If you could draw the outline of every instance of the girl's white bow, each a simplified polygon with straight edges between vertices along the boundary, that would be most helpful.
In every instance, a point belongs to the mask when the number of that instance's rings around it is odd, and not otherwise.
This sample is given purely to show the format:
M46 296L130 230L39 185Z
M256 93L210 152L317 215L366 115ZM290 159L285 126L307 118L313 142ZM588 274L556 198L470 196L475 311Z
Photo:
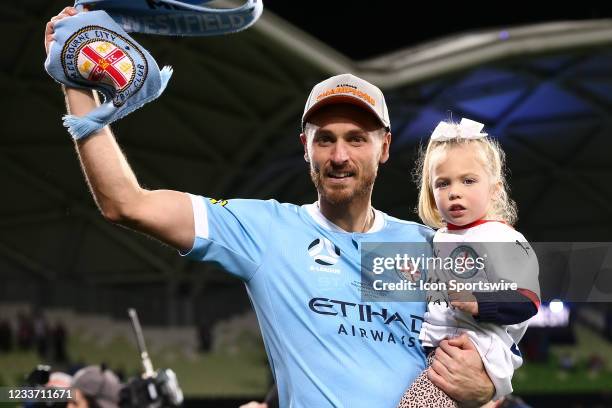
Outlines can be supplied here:
M445 141L457 138L470 139L477 139L485 137L489 134L481 132L484 127L484 124L468 119L463 118L459 124L454 124L443 121L438 124L431 136L431 141Z

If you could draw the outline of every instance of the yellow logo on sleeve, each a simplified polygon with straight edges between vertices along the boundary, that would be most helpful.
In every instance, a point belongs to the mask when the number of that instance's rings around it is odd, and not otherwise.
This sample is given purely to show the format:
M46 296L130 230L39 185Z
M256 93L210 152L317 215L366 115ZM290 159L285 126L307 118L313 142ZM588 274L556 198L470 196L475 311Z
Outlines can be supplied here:
M210 198L209 201L213 204L218 204L222 206L224 206L228 204L228 201L226 200L221 199L221 200Z

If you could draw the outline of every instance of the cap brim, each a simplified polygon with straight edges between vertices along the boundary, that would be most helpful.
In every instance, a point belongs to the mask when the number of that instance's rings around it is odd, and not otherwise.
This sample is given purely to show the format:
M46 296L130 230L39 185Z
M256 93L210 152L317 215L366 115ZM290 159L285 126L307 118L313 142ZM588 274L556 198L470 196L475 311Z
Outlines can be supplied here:
M372 106L358 97L347 95L333 95L327 97L312 105L308 111L303 115L302 128L303 130L305 124L311 116L323 107L334 104L340 104L344 103L354 105L363 108L372 114L383 127L389 130L389 126L384 123Z

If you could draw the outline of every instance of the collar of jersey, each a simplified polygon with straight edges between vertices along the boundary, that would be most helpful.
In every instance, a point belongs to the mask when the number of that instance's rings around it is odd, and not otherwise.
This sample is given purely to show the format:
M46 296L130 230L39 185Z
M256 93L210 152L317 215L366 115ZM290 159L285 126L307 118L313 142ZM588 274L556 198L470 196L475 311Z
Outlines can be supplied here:
M447 223L447 229L450 230L460 230L472 228L485 223L492 222L500 222L506 224L504 221L492 220L483 219L479 219L471 223L462 226L458 226L454 224L450 223Z
M315 203L303 205L307 212L315 222L324 228L331 231L345 233L349 233L327 219L321 212L316 201ZM384 213L378 210L374 209L374 213L375 217L372 227L365 233L374 233L380 231L384 226Z

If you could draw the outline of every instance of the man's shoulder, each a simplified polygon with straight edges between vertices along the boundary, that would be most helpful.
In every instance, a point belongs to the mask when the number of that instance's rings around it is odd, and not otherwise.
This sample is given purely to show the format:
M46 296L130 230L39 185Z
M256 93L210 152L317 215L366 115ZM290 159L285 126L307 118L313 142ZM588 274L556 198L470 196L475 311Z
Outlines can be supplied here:
M287 211L297 213L300 207L298 205L290 203L281 203L274 199L261 199L237 198L222 200L208 198L211 204L218 204L228 209L249 207L263 210L276 211Z
M208 210L208 214L213 217L220 216L230 216L241 220L263 225L270 225L271 222L278 222L283 223L299 216L300 206L289 203L281 203L274 199L255 199L245 198L217 199L205 197L201 197L204 201Z
M392 224L405 225L410 226L416 228L424 228L432 231L433 233L433 229L423 224L419 223L415 221L401 219L390 215L385 213L383 213L387 222L387 223Z
M396 230L408 230L412 232L418 232L428 237L433 237L435 231L431 228L423 224L413 221L401 219L389 215L383 212L385 219L387 227Z

